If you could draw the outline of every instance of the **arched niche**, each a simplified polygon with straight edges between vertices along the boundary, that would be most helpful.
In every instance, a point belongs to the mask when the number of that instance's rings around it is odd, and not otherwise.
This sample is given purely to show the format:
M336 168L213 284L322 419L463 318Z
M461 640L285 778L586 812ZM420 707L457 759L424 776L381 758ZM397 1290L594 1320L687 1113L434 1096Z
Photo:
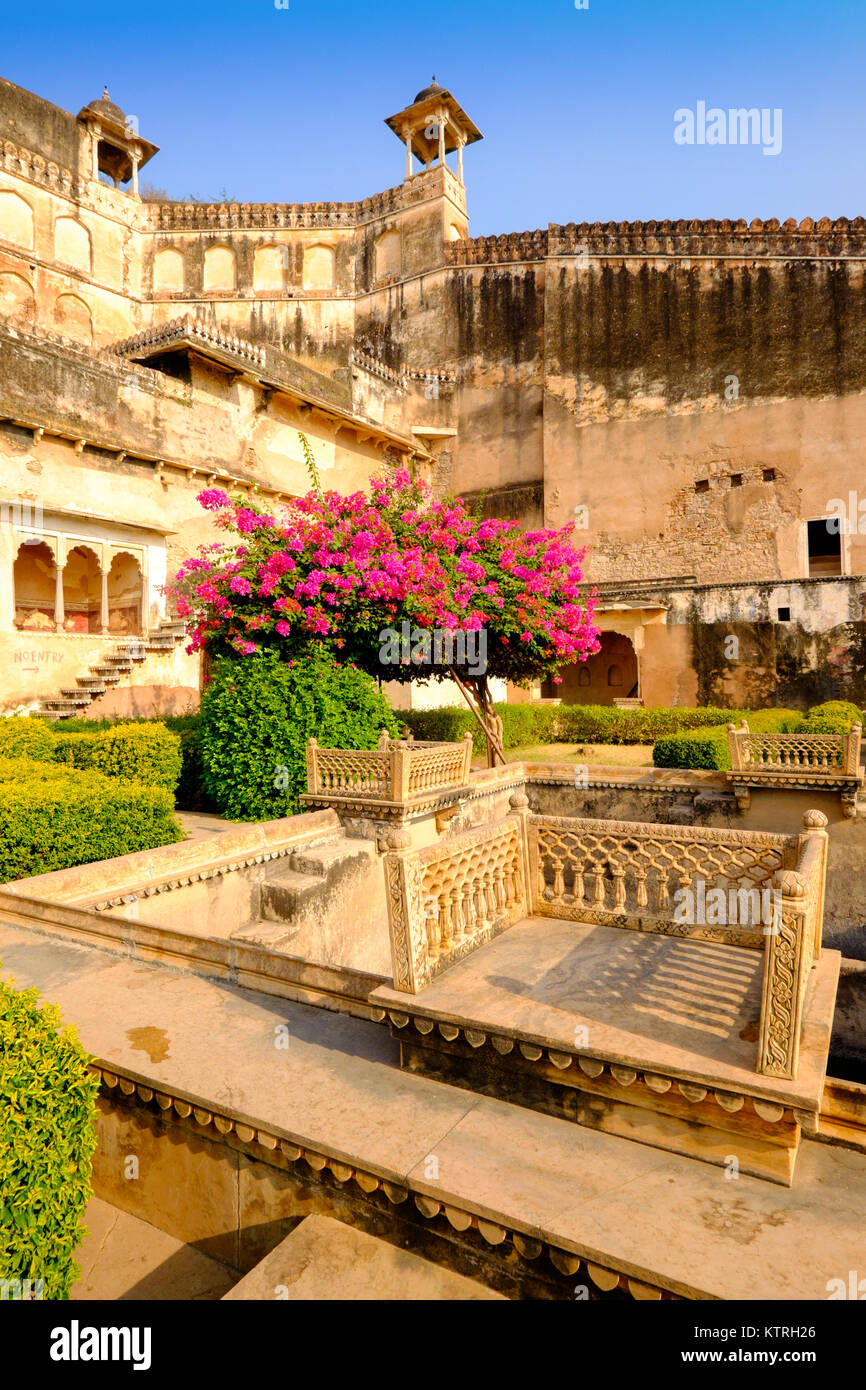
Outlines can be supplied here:
M154 292L163 292L168 293L179 292L184 289L184 260L181 251L175 248L169 247L158 250L154 257L153 274L153 286Z
M584 662L577 662L561 670L562 683L545 682L542 688L543 697L560 697L564 704L612 704L617 699L635 697L639 692L639 674L637 654L632 640L624 634L613 631L602 631L600 635L601 649Z
M141 633L142 570L138 558L130 552L115 552L111 560L107 580L108 612L108 632L113 635L137 635Z
M93 340L93 324L91 311L86 303L78 296L66 292L58 297L55 308L55 321L58 333L89 345Z
M279 245L265 245L257 248L254 257L254 289L258 291L280 291L284 289L286 280L287 247Z
M379 279L385 276L399 273L401 269L401 237L398 230L389 230L382 233L375 242L374 252L375 278Z
M211 246L206 250L204 258L204 278L203 287L205 292L214 291L230 291L235 289L237 281L236 258L233 248L225 245Z
M34 223L34 214L31 205L19 194L10 190L0 190L0 238L27 249L33 249L35 244Z
M335 253L331 246L323 244L315 244L305 248L303 260L303 289L308 290L333 291L335 275Z
M101 602L101 572L97 552L85 543L74 545L68 552L63 572L64 619L63 630L68 633L99 633L101 626L100 618Z
M55 631L55 572L54 555L50 547L43 541L25 541L19 546L13 565L14 628L23 631Z
M30 322L34 320L36 311L34 289L25 277L13 272L0 273L0 316L10 319Z
M90 234L87 228L74 217L62 216L55 221L54 240L54 249L55 259L63 264L90 274L92 266L92 250Z

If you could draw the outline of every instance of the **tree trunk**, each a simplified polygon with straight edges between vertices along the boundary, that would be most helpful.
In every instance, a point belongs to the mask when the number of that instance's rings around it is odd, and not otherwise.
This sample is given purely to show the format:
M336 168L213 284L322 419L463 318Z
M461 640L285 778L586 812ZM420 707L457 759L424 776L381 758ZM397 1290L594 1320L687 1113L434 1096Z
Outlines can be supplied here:
M496 714L490 693L486 675L463 679L452 666L451 674L467 702L472 713L484 733L487 746L487 756L488 768L505 764L503 745L502 719Z

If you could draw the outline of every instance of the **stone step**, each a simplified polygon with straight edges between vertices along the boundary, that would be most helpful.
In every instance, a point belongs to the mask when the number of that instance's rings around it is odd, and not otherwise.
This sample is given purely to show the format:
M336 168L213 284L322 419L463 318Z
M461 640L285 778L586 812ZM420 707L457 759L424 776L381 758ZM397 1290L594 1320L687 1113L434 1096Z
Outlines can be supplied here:
M370 841L354 840L344 836L337 839L294 851L290 857L290 868L300 874L312 875L320 879L325 879L344 862L355 861L361 858L371 859L376 852Z
M298 936L301 927L289 925L285 922L268 919L258 919L231 933L231 940L265 947L277 951L285 951L293 939Z
M311 907L316 900L323 897L326 885L323 877L288 869L269 879L262 885L261 900L261 916L269 922L279 923L283 933L287 923L293 922L305 908Z
M78 687L62 687L60 691L61 696L77 704L86 705L90 703L96 692Z
M94 695L104 692L105 686L101 677L97 676L85 676L76 678L76 684L84 690L88 690L92 691Z

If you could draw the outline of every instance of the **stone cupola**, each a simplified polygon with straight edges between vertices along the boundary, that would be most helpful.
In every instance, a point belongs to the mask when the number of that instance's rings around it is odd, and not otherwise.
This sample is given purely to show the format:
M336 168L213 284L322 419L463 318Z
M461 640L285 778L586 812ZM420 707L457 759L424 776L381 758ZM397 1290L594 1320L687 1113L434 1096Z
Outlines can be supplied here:
M410 179L414 174L413 156L420 160L425 169L436 163L445 166L447 154L457 150L457 176L460 183L464 183L463 164L463 149L484 137L451 93L437 83L434 75L430 85L418 93L412 103L399 112L387 118L385 123L406 146L406 180Z

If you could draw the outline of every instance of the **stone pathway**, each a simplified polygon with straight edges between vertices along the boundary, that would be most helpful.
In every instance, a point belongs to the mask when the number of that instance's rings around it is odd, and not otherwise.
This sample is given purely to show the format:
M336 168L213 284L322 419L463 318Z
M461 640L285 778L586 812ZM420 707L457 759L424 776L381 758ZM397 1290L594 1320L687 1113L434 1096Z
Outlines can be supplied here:
M224 1297L237 1281L238 1275L221 1264L144 1221L94 1197L88 1205L84 1221L88 1232L75 1254L81 1273L70 1294L72 1301L97 1300L216 1300Z

